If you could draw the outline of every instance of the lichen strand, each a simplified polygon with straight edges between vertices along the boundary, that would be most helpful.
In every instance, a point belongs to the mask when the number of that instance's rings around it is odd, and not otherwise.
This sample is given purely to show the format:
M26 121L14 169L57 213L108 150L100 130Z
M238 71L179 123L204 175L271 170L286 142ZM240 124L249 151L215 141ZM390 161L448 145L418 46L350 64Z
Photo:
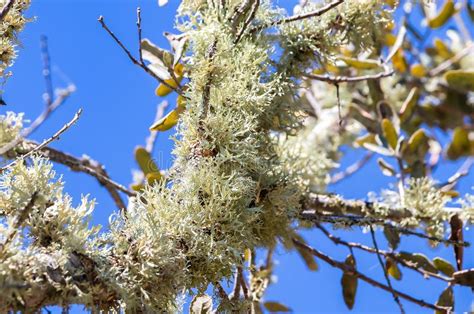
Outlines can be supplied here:
M128 219L116 219L109 237L115 246L113 266L107 273L107 278L113 278L128 309L167 310L175 308L174 300L179 292L196 288L202 292L211 284L230 277L236 265L242 264L242 255L245 249L274 245L278 238L285 238L292 234L291 221L300 209L303 192L324 189L328 171L333 167L333 160L324 152L313 155L302 145L297 146L296 151L281 153L275 134L295 134L302 121L302 108L289 92L294 85L291 66L301 61L286 54L285 65L276 70L270 58L275 55L274 44L265 33L257 33L252 36L244 36L238 44L234 44L235 35L226 17L221 16L221 12L198 1L186 1L181 4L182 22L179 26L180 30L187 33L191 41L188 65L190 80L187 91L187 109L180 120L174 153L176 157L175 163L169 174L171 184L148 187L130 206ZM269 23L278 11L269 9L269 3L264 1L256 15L259 23ZM303 163L320 165L304 171ZM295 156L303 152L301 159L295 165ZM321 32L330 26L326 23L321 26ZM282 36L289 36L285 27Z
M50 163L43 159L33 158L31 165L27 167L24 163L17 163L3 175L0 184L0 244L0 285L2 289L2 296L0 304L0 311L5 312L12 309L26 310L32 312L46 305L78 302L90 306L95 303L97 291L107 291L104 285L99 284L95 285L84 267L82 259L92 262L87 256L97 251L97 243L94 239L97 235L100 227L90 227L88 223L94 203L84 198L79 206L73 207L69 196L62 191L63 185L61 181L56 179Z
M23 28L28 19L23 16L23 11L27 9L30 4L30 0L22 0L20 1L14 1L14 4L0 23L0 32L1 36L0 45L0 78L3 80L12 74L5 70L12 65L14 60L16 57L16 53L15 49L18 43L17 35ZM0 0L0 8L3 8L7 1L8 0Z

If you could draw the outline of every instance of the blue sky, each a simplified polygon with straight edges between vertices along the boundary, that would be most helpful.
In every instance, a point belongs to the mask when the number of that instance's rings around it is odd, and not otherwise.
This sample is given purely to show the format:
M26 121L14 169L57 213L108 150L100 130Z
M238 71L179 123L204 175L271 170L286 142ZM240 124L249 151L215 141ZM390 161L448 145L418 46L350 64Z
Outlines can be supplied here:
M168 47L166 39L161 35L163 31L173 31L174 14L178 1L173 1L164 8L159 8L154 0L35 0L28 14L36 18L20 36L22 43L19 56L13 68L14 75L5 86L4 98L8 104L8 110L26 113L27 118L34 119L43 109L42 97L44 86L39 40L43 34L48 36L53 70L53 79L56 87L63 87L72 82L77 86L77 91L32 137L40 141L50 136L72 117L79 108L83 108L84 112L78 123L64 134L53 146L77 156L85 154L103 163L113 179L126 185L131 182L131 169L136 168L132 152L136 145L144 145L148 132L148 127L155 117L156 107L161 100L153 94L157 83L139 68L133 65L100 26L96 19L102 14L109 26L133 52L137 52L136 7L142 7L143 35L162 47ZM319 261L320 271L309 273L297 254L289 254L280 248L276 255L277 263L276 274L278 281L268 289L265 299L280 301L293 309L296 313L333 312L347 312L343 302L340 284L341 272ZM98 204L94 213L94 223L107 226L109 215L116 209L106 192L93 178L86 175L72 172L58 164L55 168L66 180L66 189L78 203L80 194L88 194L97 199ZM348 197L365 198L368 191L378 191L391 183L390 178L384 177L373 163L345 182L329 188ZM397 312L398 308L389 294L359 281L358 295L353 312ZM444 287L443 283L433 279L425 280L413 272L403 269L403 282L394 282L395 287L405 292L434 303ZM335 247L319 232L315 230L304 234L310 244L340 260L349 253L344 247ZM451 248L429 249L423 240L403 238L400 250L410 251L423 250L428 257L441 256L454 262ZM159 135L154 157L158 160L160 168L170 167L172 142L169 138L174 132L170 131ZM383 282L383 273L376 259L357 252L356 256L359 270ZM473 294L466 288L455 288L456 312L469 311ZM370 235L354 229L354 232L338 232L348 240L371 244ZM450 163L436 175L439 180L447 179L458 167L459 163ZM408 313L427 313L432 312L404 301L404 305ZM461 182L460 192L469 192L474 178L472 174ZM343 167L360 157L360 152L349 153L342 163ZM465 268L474 267L474 259L468 250L465 257ZM382 233L377 233L380 245L385 248L385 241ZM466 240L474 240L472 230L465 233ZM289 6L297 1L281 0L282 5ZM72 307L72 313L82 313L81 307ZM174 104L174 95L168 98Z

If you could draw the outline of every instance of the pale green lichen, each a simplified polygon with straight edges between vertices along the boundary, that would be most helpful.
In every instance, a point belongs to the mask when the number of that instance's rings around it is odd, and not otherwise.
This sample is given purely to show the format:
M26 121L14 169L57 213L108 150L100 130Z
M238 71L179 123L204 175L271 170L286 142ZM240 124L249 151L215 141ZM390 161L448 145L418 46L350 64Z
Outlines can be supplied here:
M0 77L5 78L11 75L11 73L5 71L11 66L17 55L15 49L18 44L17 35L23 28L28 19L23 16L23 11L27 9L30 4L30 0L22 0L20 1L14 1L13 5L9 11L5 16L0 23L0 34L1 38L0 43ZM8 0L0 0L0 8L3 8L7 1Z
M24 120L23 119L23 113L17 114L8 110L5 115L0 115L0 147L1 147L9 143L18 137L23 127Z

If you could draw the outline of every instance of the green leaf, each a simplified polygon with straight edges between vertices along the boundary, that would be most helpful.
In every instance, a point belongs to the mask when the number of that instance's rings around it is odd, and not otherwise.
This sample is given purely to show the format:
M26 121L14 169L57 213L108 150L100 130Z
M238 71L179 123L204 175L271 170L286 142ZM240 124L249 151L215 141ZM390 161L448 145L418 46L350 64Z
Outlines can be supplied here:
M195 314L202 314L211 313L213 304L212 299L211 297L205 294L201 294L194 297L190 305L190 313Z
M401 108L399 113L400 121L404 122L410 119L411 115L412 116L418 102L419 98L419 90L416 86L410 90L410 91Z
M433 263L438 270L444 274L450 277L452 277L453 273L455 272L455 268L447 261L439 257L435 257L433 260Z
M474 70L451 70L444 73L444 77L448 84L450 86L458 90L469 91L474 91Z
M177 109L171 111L164 117L149 127L150 131L166 131L170 129L176 125L178 121L180 113Z
M295 248L305 263L309 270L313 271L317 271L318 269L318 265L313 255L308 252L300 247L296 246ZM296 238L300 241L304 243L306 243L304 239L299 235L295 235Z
M433 17L428 20L428 26L432 28L438 28L442 26L448 21L451 16L453 16L456 11L455 4L453 0L447 0L442 7L436 16Z
M462 127L458 127L454 129L452 142L448 145L447 155L449 159L454 160L462 156L469 155L471 146L470 145L469 135L467 129Z
M264 307L270 312L274 313L275 312L291 312L291 309L288 307L280 303L271 301L269 301L264 303Z
M384 118L382 121L382 128L383 134L389 145L393 150L395 150L397 146L398 139L398 135L396 130L394 126L390 120Z
M152 158L149 152L143 147L140 146L135 149L135 158L140 168L145 175L152 173L159 172L158 166L156 164Z
M470 287L474 289L474 268L454 272L453 275L453 282L457 284Z
M451 232L450 240L458 242L463 241L463 222L459 217L457 214L452 216L450 220ZM455 255L457 267L458 271L462 269L463 261L464 250L464 246L454 245L453 246L453 247Z
M358 280L357 276L349 272L344 272L341 281L342 288L344 301L346 305L349 309L353 308L355 301L356 291L357 293ZM356 262L353 255L349 255L345 260L345 264L354 268L356 267Z
M383 231L386 238L389 243L390 247L394 250L397 248L400 242L400 236L397 230L391 226L385 225Z
M386 263L386 267L388 274L392 277L397 280L401 280L402 278L402 274L399 268L397 263L392 259L391 258L387 258Z
M367 149L376 153L386 156L392 156L394 155L393 151L391 151L384 147L369 143L363 143L363 145L362 146Z
M370 69L378 68L380 66L380 62L376 60L372 60L368 59L363 60L352 58L344 57L339 58L346 63L348 65L354 68L363 70Z
M420 267L425 270L429 272L435 273L439 273L437 269L430 261L426 256L420 253L414 253L414 254L402 251L398 255L398 257L411 264L416 267Z
M381 169L383 174L387 176L394 176L396 175L396 171L383 159L382 158L378 158L377 161L377 163Z
M436 305L446 307L451 307L452 311L454 308L454 296L453 292L452 287L448 287L442 292L438 299L436 303ZM437 314L446 313L442 311L437 311L435 313Z

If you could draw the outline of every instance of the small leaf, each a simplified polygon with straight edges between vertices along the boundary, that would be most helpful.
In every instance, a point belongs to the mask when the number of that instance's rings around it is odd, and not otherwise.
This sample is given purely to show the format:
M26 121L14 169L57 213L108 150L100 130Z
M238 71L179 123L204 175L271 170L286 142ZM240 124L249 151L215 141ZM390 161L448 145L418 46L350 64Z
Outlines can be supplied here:
M278 312L291 312L291 309L288 307L280 303L271 301L269 301L264 303L264 306L268 311L273 313Z
M140 49L141 47L143 59L150 62L151 64L160 63L166 66L170 69L172 68L173 60L173 55L170 51L163 49L159 47L153 43L148 39L143 39L140 44Z
M453 241L459 242L463 241L463 223L462 221L457 214L453 216L452 216L450 220L451 232L450 240ZM456 260L457 270L462 270L463 260L464 247L459 245L453 245Z
M410 71L411 75L418 78L422 78L426 76L426 70L424 66L418 63L415 63L417 64L413 64L410 68Z
M301 256L309 270L313 271L317 271L318 269L318 264L317 264L315 259L314 256L303 249L296 247L297 250L300 256Z
M179 112L176 110L172 110L164 117L158 121L153 124L150 128L150 131L166 131L170 129L176 125L178 121L179 117Z
M429 272L435 273L439 273L437 269L430 261L425 255L418 253L414 253L414 254L402 251L396 255L400 258L416 267L420 267L425 270Z
M474 268L470 268L472 269L461 270L463 271L458 271L453 274L453 282L457 284L470 287L474 289Z
M417 87L413 87L410 91L401 108L399 113L401 122L404 122L409 120L413 114L419 99L419 91Z
M390 247L394 250L397 248L400 242L400 236L397 230L391 226L385 225L383 231L386 238L389 243Z
M343 293L344 301L346 305L349 309L353 308L355 302L355 298L357 290L358 282L358 278L353 274L349 272L344 272L342 277L341 282ZM349 255L345 260L345 264L354 268L356 267L356 262L353 256Z
M386 156L392 156L394 155L393 151L388 150L387 148L376 145L369 143L363 143L363 145L362 146L367 149L376 153Z
M146 174L146 178L147 182L149 185L153 185L154 183L158 182L163 178L162 174L158 171L154 172L153 172Z
M211 313L213 304L212 299L210 296L201 294L194 297L190 305L190 313L195 314L200 314Z
M182 34L180 35L176 35L166 32L165 31L164 35L168 40L169 41L174 53L173 62L173 67L177 65L181 59L185 49L188 38L187 36Z
M178 87L179 83L182 81L184 68L182 64L177 64L174 68L174 69L176 80L173 78L165 80L166 85L162 83L161 83L155 91L156 95L162 97L166 96Z
M470 144L469 135L467 129L460 127L456 127L453 132L453 138L447 149L447 155L449 159L454 160L462 156L468 155L470 152Z
M408 65L408 64L405 58L403 50L400 47L394 55L392 59L393 66L398 72L403 73L407 71Z
M135 158L140 168L145 175L149 174L150 173L159 171L158 167L152 158L150 154L144 147L138 146L135 150Z
M398 281L402 279L402 274L399 268L397 263L392 259L391 258L387 258L386 263L386 268L389 275Z
M355 147L359 147L363 146L364 143L376 144L375 134L371 133L368 133L364 135L359 137L354 141L354 145Z
M436 305L444 307L451 307L451 310L455 309L454 308L454 296L453 291L451 286L449 286L442 292L438 299L436 303ZM437 314L446 313L443 311L438 311L438 310L434 312Z
M381 65L380 64L377 60L372 60L368 59L362 60L353 58L341 57L343 58L339 58L346 63L346 64L355 68L364 70L377 68Z
M391 121L387 119L383 119L382 122L382 128L383 134L388 143L391 148L395 150L397 146L398 139L398 135L396 130Z
M444 73L444 77L448 84L450 86L458 90L469 91L474 91L474 70L451 70Z
M433 262L436 268L441 272L449 277L451 277L455 271L454 267L447 261L439 257L435 257L433 260Z
M160 7L166 5L167 4L169 0L158 0L158 4Z
M438 52L438 55L445 59L448 59L454 56L453 52L448 48L448 47L441 39L437 38L434 40L434 44L437 54Z
M377 163L381 169L383 174L387 176L394 176L396 175L396 171L383 159L382 158L378 158L377 161Z
M433 28L437 28L443 26L448 20L451 16L453 16L456 11L455 8L455 4L453 0L447 0L442 7L438 13L435 17L429 19L428 22L429 27Z

